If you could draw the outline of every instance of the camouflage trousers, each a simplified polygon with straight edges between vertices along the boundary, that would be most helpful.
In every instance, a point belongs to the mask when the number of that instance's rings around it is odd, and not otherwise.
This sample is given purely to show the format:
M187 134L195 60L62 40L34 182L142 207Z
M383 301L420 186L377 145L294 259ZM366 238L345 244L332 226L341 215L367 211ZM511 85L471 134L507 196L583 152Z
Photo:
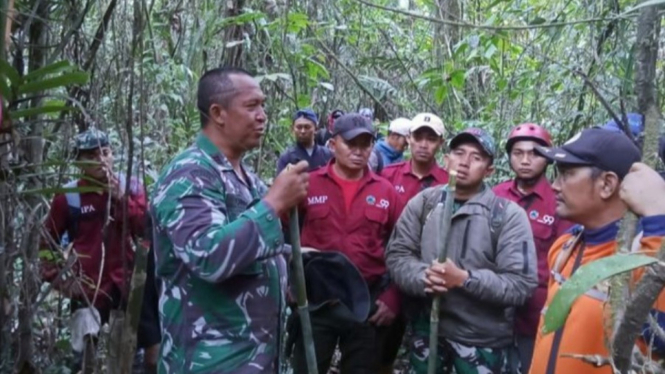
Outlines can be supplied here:
M500 349L469 346L440 337L437 354L437 366L436 373L475 374L517 374L516 370L511 369L509 361L510 347ZM429 321L424 318L411 324L413 335L409 345L409 374L427 374L429 355Z

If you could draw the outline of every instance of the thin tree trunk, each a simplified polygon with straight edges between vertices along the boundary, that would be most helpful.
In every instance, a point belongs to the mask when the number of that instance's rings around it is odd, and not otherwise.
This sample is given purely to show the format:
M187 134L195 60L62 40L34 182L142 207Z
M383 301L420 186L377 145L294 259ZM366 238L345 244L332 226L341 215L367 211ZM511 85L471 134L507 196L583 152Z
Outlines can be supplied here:
M658 53L658 40L660 32L661 16L659 12L661 7L643 7L637 20L637 39L635 77L635 90L638 100L638 108L645 118L645 142L643 150L643 161L652 167L656 165L660 122L662 118L657 102L656 79L656 64ZM665 279L662 275L662 266L657 265L648 269L631 296L630 301L622 303L621 310L613 310L613 313L620 313L621 318L614 331L612 349L612 363L620 373L628 373L631 367L633 347L651 308L654 302L665 284ZM662 245L657 255L661 261L665 259L665 245Z

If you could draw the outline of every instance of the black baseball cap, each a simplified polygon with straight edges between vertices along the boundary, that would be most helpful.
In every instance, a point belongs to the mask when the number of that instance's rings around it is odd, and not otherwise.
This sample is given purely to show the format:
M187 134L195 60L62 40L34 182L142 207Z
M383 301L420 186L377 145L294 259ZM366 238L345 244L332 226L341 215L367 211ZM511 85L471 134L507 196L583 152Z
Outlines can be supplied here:
M582 131L569 140L563 146L550 148L539 146L535 147L536 152L549 160L557 163L582 166L594 166L604 171L613 172L622 179L627 175L632 165L641 160L641 153L637 146L626 136L622 133L600 128L591 128Z
M338 118L333 124L332 137L339 135L345 140L350 140L362 134L370 134L374 138L374 128L371 122L365 117L356 113L349 114L346 114Z

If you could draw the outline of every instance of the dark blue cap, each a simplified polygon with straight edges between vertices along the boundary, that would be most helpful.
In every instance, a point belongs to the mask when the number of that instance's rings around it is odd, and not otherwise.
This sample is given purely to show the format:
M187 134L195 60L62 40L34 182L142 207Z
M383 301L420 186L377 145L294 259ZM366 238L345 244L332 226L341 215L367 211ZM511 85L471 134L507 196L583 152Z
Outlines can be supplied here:
M548 159L557 163L584 166L594 166L605 171L613 172L622 179L627 175L632 165L641 160L641 153L637 146L627 137L623 133L599 128L593 128L584 130L573 137L560 147L550 148L539 146L535 148L536 152Z
M293 118L293 122L299 118L305 118L311 121L316 125L318 122L318 117L315 112L311 109L307 108L299 110L294 114Z
M644 130L644 123L643 116L638 113L627 113L626 118L628 121L629 128L634 138L639 138L642 134ZM612 119L601 128L608 130L619 132L624 132L614 119Z

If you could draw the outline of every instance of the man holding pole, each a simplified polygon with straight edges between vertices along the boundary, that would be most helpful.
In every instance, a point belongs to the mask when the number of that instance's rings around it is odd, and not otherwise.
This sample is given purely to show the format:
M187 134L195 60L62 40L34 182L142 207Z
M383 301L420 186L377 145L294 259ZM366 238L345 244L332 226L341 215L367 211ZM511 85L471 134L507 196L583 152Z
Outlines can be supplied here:
M164 329L158 373L220 373L271 374L278 372L284 317L286 282L286 260L290 247L285 246L279 216L298 204L306 196L308 183L307 163L303 161L280 173L269 190L259 178L240 162L246 152L259 146L266 127L266 117L263 107L265 97L255 79L245 70L233 68L218 68L206 72L199 81L198 100L202 129L194 144L179 155L166 167L155 186L151 201L158 276L162 278L163 284L160 300L160 318Z
M496 196L483 180L493 172L494 142L485 131L472 127L455 136L450 143L450 151L445 157L448 171L457 173L453 204L453 213L449 232L441 232L441 217L447 195L445 186L428 188L411 199L402 213L387 247L386 260L392 278L404 294L410 297L406 314L415 336L410 344L410 360L413 373L428 373L429 308L432 302L430 296L440 295L440 307L436 372L449 372L454 369L457 374L493 373L497 374L514 372L508 361L508 352L513 340L513 318L515 307L523 304L537 284L534 243L526 214L517 204ZM437 262L439 235L448 240L447 260L443 263Z

